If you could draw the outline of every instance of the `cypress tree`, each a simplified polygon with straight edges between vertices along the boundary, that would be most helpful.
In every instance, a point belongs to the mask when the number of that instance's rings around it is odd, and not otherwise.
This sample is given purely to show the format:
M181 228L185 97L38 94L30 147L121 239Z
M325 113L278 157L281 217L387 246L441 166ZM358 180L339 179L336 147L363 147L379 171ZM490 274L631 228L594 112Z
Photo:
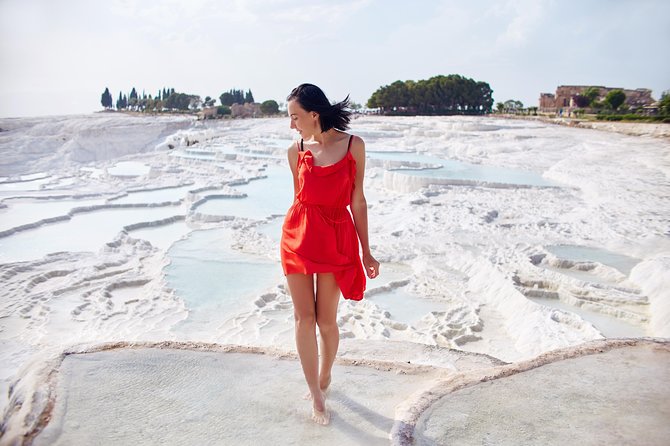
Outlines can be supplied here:
M107 87L106 87L102 95L101 96L101 103L103 107L107 109L111 108L113 104L113 100L111 95Z
M253 103L255 102L251 90L249 89L246 94L244 100L245 103Z

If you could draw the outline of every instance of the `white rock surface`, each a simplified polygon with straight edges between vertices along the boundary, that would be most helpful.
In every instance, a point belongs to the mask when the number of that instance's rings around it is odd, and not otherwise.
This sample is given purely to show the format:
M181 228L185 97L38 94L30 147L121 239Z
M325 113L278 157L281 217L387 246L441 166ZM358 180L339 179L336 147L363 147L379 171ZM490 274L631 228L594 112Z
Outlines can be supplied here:
M443 357L444 347L479 353L510 363L528 360L542 353L601 339L617 327L600 325L606 319L630 326L641 335L668 337L670 298L668 221L670 217L670 145L665 139L637 137L523 121L463 117L362 118L352 121L352 132L365 138L370 158L366 174L371 240L376 257L382 262L381 277L368 283L369 300L341 303L338 316L344 357L363 351L378 361L405 361L450 369L451 353ZM292 136L286 118L196 123L181 117L140 117L100 114L93 116L0 120L0 217L21 215L3 222L0 237L0 402L4 425L23 433L45 410L49 366L66 350L82 343L188 341L293 350L292 303L280 276L276 284L256 290L233 315L210 311L205 324L193 324L194 307L165 273L173 263L170 249L178 242L188 250L189 232L210 229L228 232L230 243L220 249L264 258L279 265L278 238L282 215L243 216L231 211L213 215L202 213L203 203L227 199L244 200L243 186L251 179L280 197L282 188L290 199L291 183L273 176L274 168L285 168L285 153ZM407 174L433 172L435 158L461 161L487 169L518 169L555 186L501 183L475 178L444 178L436 183ZM604 258L585 260L556 256L547 248L556 245L575 246L632 257L637 266L622 272ZM433 309L416 318L399 321L403 298ZM119 172L127 161L144 166L128 175ZM103 214L112 231L104 233L94 221ZM234 278L221 285L235 288ZM122 217L125 210L141 218ZM201 286L217 277L202 277ZM602 317L590 320L589 311ZM396 298L395 308L385 305Z

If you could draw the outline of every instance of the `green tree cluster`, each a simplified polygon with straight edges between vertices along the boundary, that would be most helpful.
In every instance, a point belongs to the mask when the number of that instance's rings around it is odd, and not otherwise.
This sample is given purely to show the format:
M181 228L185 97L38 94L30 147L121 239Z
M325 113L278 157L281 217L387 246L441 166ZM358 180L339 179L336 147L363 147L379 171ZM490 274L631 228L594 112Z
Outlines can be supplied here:
M279 106L277 102L273 100L268 100L261 103L260 108L261 112L266 115L270 115L277 114L279 111Z
M413 114L426 115L481 114L490 113L493 105L492 91L488 83L476 81L456 74L446 76L440 75L427 80L411 81L396 81L389 85L381 87L373 93L367 103L369 108L380 108L383 114Z
M670 116L670 90L666 90L662 95L660 100L659 103L659 111L661 115L666 116Z
M197 109L202 103L200 97L196 95L181 93L176 92L174 88L164 88L158 91L157 95L154 98L151 94L147 95L144 91L140 95L134 86L128 95L124 94L120 92L115 104L117 110L150 111L177 110L183 111ZM112 97L107 88L102 96L103 105L107 108L112 108Z
M144 91L140 94L136 88L132 87L131 91L127 94L120 92L115 103L109 89L105 88L101 96L101 102L104 108L111 109L115 105L117 110L127 110L147 112L178 111L193 111L199 109L203 106L208 107L215 106L216 99L206 95L204 102L198 95L176 92L174 88L161 88L155 96L147 95ZM217 114L222 116L231 114L230 106L235 103L255 103L251 89L247 91L232 89L220 95L221 106L217 107ZM272 99L261 103L261 111L265 114L277 114L279 110L279 104Z
M112 108L113 104L113 99L111 93L110 93L108 88L105 88L105 89L101 97L101 102L102 106L106 109L108 109Z
M254 103L253 95L250 89L245 93L243 90L232 89L227 92L222 93L219 98L222 105L229 106L233 105L235 103L239 104L250 103Z
M510 99L503 103L503 109L505 113L517 113L522 111L524 107L522 102L518 100Z
M605 97L601 99L599 87L592 86L589 87L581 93L572 97L574 104L581 109L590 107L597 110L606 109L617 111L625 102L626 98L625 93L620 89L610 90Z
M164 107L170 110L175 110L186 111L190 109L197 109L201 104L200 96L182 93L173 92L172 94L165 99Z
M626 98L625 94L622 90L618 89L617 90L613 90L609 92L606 96L604 100L605 104L613 110L617 110L624 102Z
M221 116L230 115L231 115L231 108L225 105L222 105L217 107L217 115Z
M119 96L116 102L116 106L117 110L119 110L126 109L128 105L127 97L120 92L119 91Z
M597 101L600 95L600 89L596 87L591 86L586 89L581 95L581 96L585 97L588 101L587 105L585 107L590 105L593 106Z
M216 99L209 96L206 96L203 105L206 107L210 107L214 105L216 101Z
M584 108L588 107L591 103L593 99L591 99L585 95L581 94L577 94L572 98L576 106L580 108Z

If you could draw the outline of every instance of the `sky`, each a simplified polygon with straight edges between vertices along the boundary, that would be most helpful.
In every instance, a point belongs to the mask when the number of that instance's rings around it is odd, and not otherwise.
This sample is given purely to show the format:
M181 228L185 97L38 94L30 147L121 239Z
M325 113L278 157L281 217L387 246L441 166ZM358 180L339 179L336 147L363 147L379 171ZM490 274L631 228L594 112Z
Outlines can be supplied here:
M363 105L374 91L397 80L422 80L437 75L457 74L490 84L496 103L515 98L527 106L538 106L540 92L555 92L558 85L597 85L630 89L649 88L657 100L670 86L670 0L655 0L223 0L0 0L0 117L36 116L87 113L101 110L101 94L107 86L116 102L120 91L128 94L132 88L154 95L163 87L186 93L216 98L232 88L251 90L257 102L272 99L282 103L292 88L303 82L318 84L333 102L349 94L352 100Z

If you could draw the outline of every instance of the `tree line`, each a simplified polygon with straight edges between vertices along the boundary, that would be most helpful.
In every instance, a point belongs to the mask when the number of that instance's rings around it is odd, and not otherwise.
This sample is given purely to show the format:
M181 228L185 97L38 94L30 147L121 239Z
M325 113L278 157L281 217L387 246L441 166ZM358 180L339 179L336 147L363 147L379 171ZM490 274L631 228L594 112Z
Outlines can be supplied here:
M178 92L173 88L163 88L154 96L143 91L140 96L134 86L128 95L120 91L118 98L114 104L113 97L107 87L101 95L101 104L106 109L128 110L144 112L180 111L197 111L204 107L214 107L216 100L207 95L203 101L199 95ZM253 94L250 89L246 91L236 89L232 89L223 93L219 97L220 105L217 109L217 115L225 115L230 114L230 107L234 104L255 104ZM274 99L260 103L260 109L263 114L277 114L279 108L278 104Z
M109 109L141 111L152 111L175 110L185 111L198 109L202 104L200 96L191 94L176 92L174 88L164 88L158 91L156 95L147 94L143 91L140 96L134 86L127 95L120 91L115 104L113 98L107 87L101 95L101 103L105 109Z
M367 102L367 107L379 109L381 114L424 115L452 115L456 114L477 115L490 113L493 105L492 90L488 83L474 80L455 74L446 76L440 75L424 80L396 81L389 85L383 86L376 90ZM197 95L176 92L174 88L163 88L154 96L143 91L140 96L134 86L128 96L120 92L115 104L107 87L101 95L101 104L107 109L159 112L166 111L196 111L202 108L215 106L216 100L209 96L205 97L204 101ZM256 104L251 90L230 89L219 96L220 104L217 108L217 115L230 114L230 107L234 104ZM279 106L275 100L268 100L259 105L262 114L277 114Z
M455 74L446 76L440 75L424 80L415 81L411 80L403 81L398 80L389 85L383 86L376 90L367 102L367 106L371 108L378 108L382 114L395 115L478 115L490 113L493 105L492 95L493 91L487 82L478 81Z

